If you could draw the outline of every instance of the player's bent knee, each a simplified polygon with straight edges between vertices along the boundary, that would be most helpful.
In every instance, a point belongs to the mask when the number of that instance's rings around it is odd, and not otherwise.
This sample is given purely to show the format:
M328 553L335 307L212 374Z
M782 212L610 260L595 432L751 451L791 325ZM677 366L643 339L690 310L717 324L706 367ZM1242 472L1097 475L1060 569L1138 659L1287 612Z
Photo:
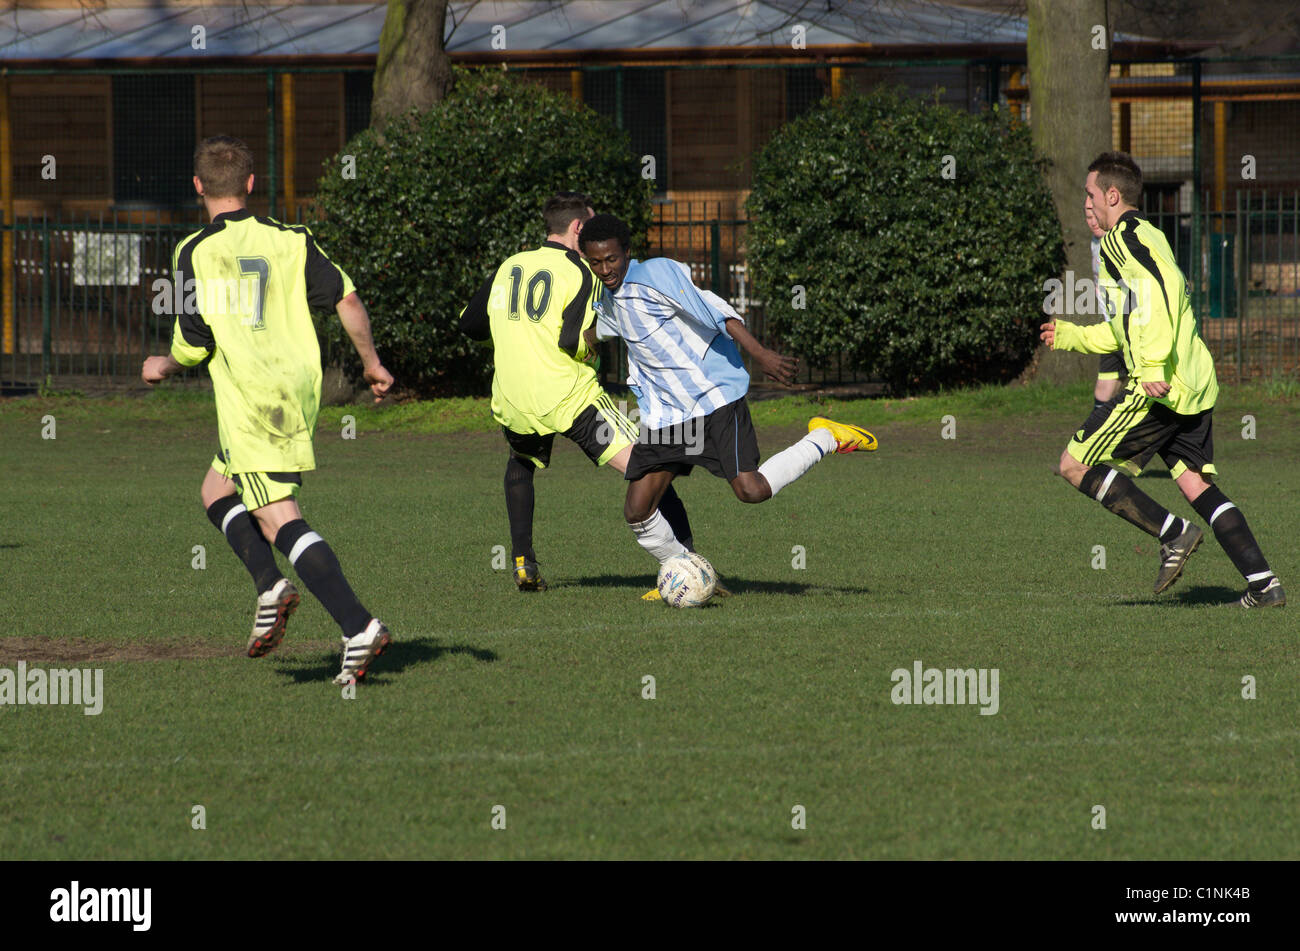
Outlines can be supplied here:
M624 512L625 521L629 524L635 524L643 522L649 519L655 513L655 508L651 505L647 503L635 503L629 500L625 503Z
M733 491L739 500L748 504L760 503L770 498L772 494L768 482L756 473L745 473L732 482Z

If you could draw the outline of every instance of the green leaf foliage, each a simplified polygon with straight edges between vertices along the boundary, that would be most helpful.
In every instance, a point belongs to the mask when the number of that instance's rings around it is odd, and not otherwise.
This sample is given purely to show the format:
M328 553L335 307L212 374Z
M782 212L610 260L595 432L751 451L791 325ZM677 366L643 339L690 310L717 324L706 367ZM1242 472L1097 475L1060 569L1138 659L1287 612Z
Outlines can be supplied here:
M864 372L878 376L899 394L1011 380L1023 370L1036 346L1045 281L1058 275L1064 259L1060 226L1026 127L995 111L975 115L907 97L891 88L824 101L804 116L784 126L755 158L748 261L773 335L815 365L823 366L841 354Z
M325 219L314 228L321 247L351 276L368 308L380 357L402 387L423 396L485 393L491 376L491 350L464 337L457 329L458 314L481 284L503 260L546 239L540 209L556 191L583 191L594 198L596 210L616 214L630 224L635 239L648 229L653 182L644 179L625 133L581 103L495 70L455 70L452 92L431 110L389 122L381 135L370 129L359 134L326 167L316 201ZM320 323L328 358L342 365L354 381L360 378L361 367L337 319ZM344 177L348 155L355 157L355 178Z

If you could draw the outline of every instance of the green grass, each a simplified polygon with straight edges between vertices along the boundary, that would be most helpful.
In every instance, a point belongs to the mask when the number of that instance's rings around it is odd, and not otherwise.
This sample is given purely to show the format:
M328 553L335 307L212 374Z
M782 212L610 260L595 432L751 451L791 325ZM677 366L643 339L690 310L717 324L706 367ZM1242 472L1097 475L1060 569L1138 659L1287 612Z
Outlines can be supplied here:
M1085 388L1019 387L886 402L764 401L753 406L765 456L791 442L810 412L836 413L871 426L882 442L877 454L829 458L771 503L742 507L723 483L701 472L680 483L699 543L738 596L695 612L640 602L653 568L621 522L622 483L564 443L538 481L537 546L552 591L523 597L491 563L494 545L508 545L500 482L505 449L480 402L327 409L317 432L318 464L302 495L306 518L330 541L361 597L398 638L351 701L328 681L337 668L337 631L319 604L306 597L281 651L257 662L240 655L252 608L252 584L200 509L197 488L214 447L212 406L199 395L163 391L142 399L33 398L0 402L0 468L7 474L0 560L5 589L0 667L13 668L26 651L44 666L103 667L106 699L100 717L66 707L0 707L0 853L11 858L1235 858L1300 856L1300 817L1292 807L1300 734L1296 628L1286 611L1244 613L1233 605L1242 581L1210 540L1169 595L1152 598L1154 542L1066 486L1050 470L1089 405ZM1300 407L1256 387L1225 391L1215 419L1222 487L1239 502L1281 578L1300 579L1293 534ZM1000 712L982 717L974 706L894 706L890 672L918 660L927 666L1000 669ZM1188 514L1171 481L1154 475L1139 483L1163 503ZM166 655L166 660L105 660L95 652ZM357 440L338 438L346 412L357 416ZM206 807L207 830L190 829L193 805ZM1106 806L1107 830L1091 829L1093 805ZM1241 699L1244 675L1257 678L1258 700ZM790 828L794 805L806 807L807 831ZM1240 438L1244 414L1256 416L1256 440ZM55 416L57 439L40 439L43 416ZM957 439L941 439L942 416L955 416ZM507 829L491 829L493 806L506 806ZM206 545L206 569L192 569L193 545ZM1106 570L1091 568L1095 545L1106 546ZM656 699L641 699L644 676L656 678ZM792 568L794 546L805 549L806 569Z

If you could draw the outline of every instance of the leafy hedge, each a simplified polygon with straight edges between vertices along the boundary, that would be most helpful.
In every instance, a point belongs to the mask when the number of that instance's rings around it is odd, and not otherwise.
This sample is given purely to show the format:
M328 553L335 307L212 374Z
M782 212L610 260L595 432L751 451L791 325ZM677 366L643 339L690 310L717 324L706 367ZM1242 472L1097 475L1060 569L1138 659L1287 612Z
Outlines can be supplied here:
M1059 223L1026 127L996 111L975 115L906 97L887 88L823 101L809 113L783 127L754 159L748 262L773 336L815 365L824 366L841 354L860 369L881 377L896 394L1008 380L1022 372L1035 348L1045 280L1057 275L1065 259Z
M455 70L452 92L431 110L388 123L381 136L371 129L358 134L326 166L316 201L325 218L313 230L326 253L349 273L369 311L380 357L401 386L423 396L485 393L491 373L491 351L463 337L456 329L457 314L493 269L514 252L542 243L546 231L540 215L545 199L561 189L585 192L596 200L596 210L620 215L639 236L648 229L653 182L643 179L625 134L584 105L496 70ZM360 378L360 365L338 320L320 323L328 358L341 364L353 380ZM348 178L345 156L355 156L355 178Z

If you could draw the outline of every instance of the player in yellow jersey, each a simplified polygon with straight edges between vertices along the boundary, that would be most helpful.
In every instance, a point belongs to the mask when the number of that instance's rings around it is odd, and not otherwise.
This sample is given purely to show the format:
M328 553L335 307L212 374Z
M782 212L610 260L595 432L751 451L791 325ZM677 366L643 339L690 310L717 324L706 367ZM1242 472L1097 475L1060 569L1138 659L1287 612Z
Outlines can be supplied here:
M495 356L491 406L494 418L502 427L510 451L505 476L505 493L511 533L514 577L520 591L546 591L533 547L534 472L547 466L556 433L575 441L593 462L623 473L638 429L615 405L599 384L593 364L595 355L583 333L594 324L601 286L578 252L578 238L584 221L593 216L592 199L577 192L561 192L546 201L542 214L549 235L541 247L509 257L483 284L460 315L460 329L474 339L492 341ZM679 541L691 548L690 530L684 506L674 492L659 505Z
M208 515L252 574L258 595L254 627L246 649L250 657L261 657L278 646L300 595L279 571L268 539L287 557L308 589L325 606L342 631L342 668L334 683L344 684L360 679L391 639L388 630L362 606L349 585L330 546L304 520L296 499L302 483L301 473L315 468L312 438L320 402L321 364L311 307L335 309L362 360L365 377L378 401L394 383L373 347L368 316L348 276L319 249L308 229L253 215L245 206L254 182L252 153L244 143L224 135L204 140L196 149L194 185L212 222L177 245L173 267L177 307L170 353L145 360L141 376L150 386L188 367L207 363L217 405L219 450L201 486L201 498Z
M1059 320L1043 324L1041 337L1050 347L1089 353L1121 353L1130 378L1123 392L1095 408L1060 457L1060 474L1076 488L1160 541L1160 564L1154 590L1157 595L1174 583L1204 536L1202 530L1188 520L1176 517L1139 489L1126 473L1136 475L1159 453L1193 510L1211 526L1216 538L1248 585L1239 602L1245 608L1286 605L1285 592L1263 555L1241 511L1213 482L1212 414L1218 391L1213 359L1199 333L1183 277L1164 234L1137 211L1142 189L1141 170L1125 152L1106 152L1090 164L1085 186L1087 208L1105 234L1101 243L1101 282L1109 301L1107 321L1085 327Z

